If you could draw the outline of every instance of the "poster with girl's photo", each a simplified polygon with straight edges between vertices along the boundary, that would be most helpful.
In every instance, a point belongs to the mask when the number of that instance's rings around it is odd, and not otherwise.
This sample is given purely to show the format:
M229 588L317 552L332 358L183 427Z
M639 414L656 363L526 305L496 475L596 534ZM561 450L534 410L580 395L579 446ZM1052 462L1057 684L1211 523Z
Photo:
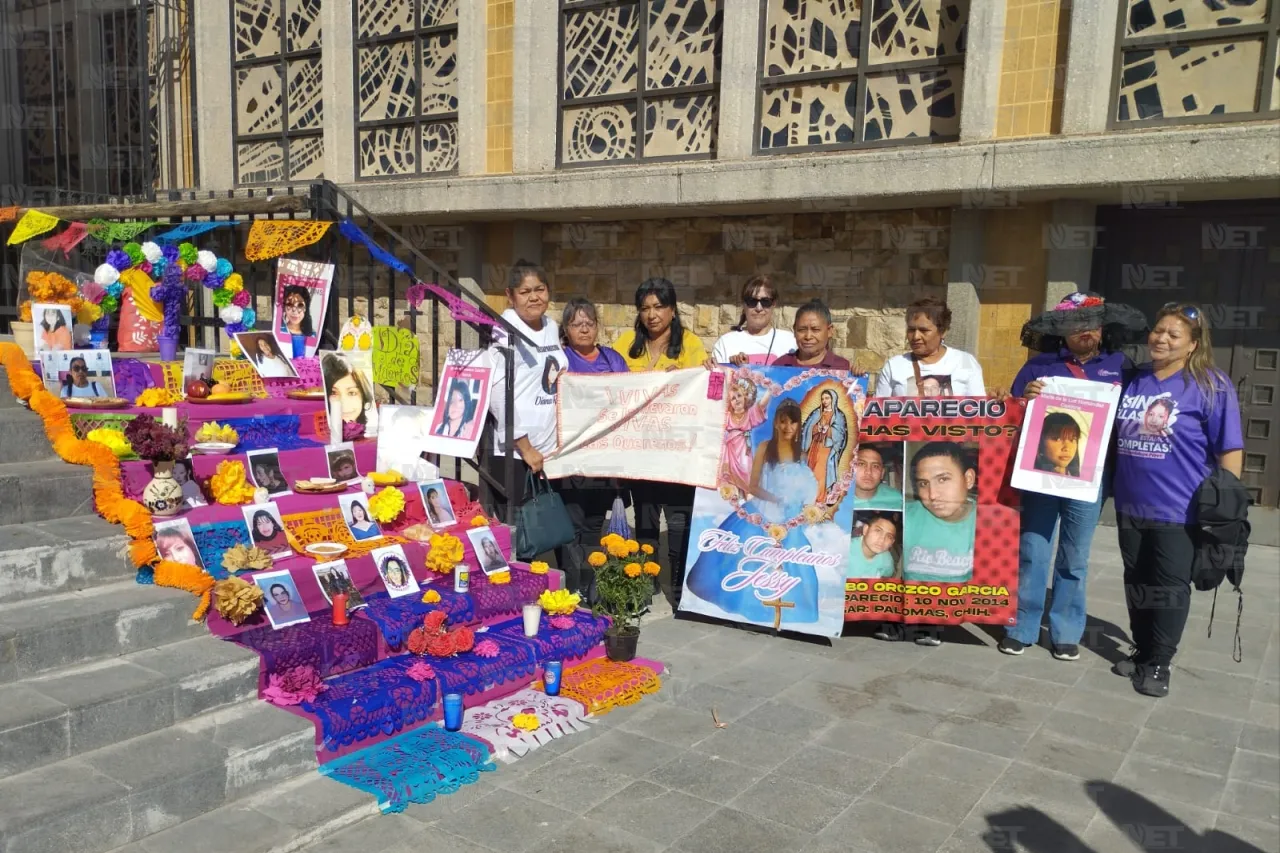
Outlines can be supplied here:
M356 482L360 479L355 452L354 444L350 442L345 442L326 448L326 457L330 477L338 481L350 484Z
M278 449L271 448L248 451L246 468L250 481L256 486L266 489L269 495L276 496L290 493L290 486L281 468Z
M282 258L277 261L277 271L272 330L280 348L291 355L293 337L298 334L305 339L306 357L314 357L320 341L335 265L289 258Z
M347 595L347 610L349 611L366 606L366 602L352 580L345 559L330 562L316 563L312 570L326 602L332 604L333 595L342 593Z
M233 336L247 359L261 378L265 379L282 378L297 378L297 373L288 355L290 351L283 349L270 332L262 331L238 332Z
M204 569L204 564L196 543L189 521L184 518L165 520L157 520L154 524L154 540L160 559L198 567Z
M308 622L310 618L295 583L287 569L255 574L252 581L264 591L264 609L273 628L278 629L299 623Z
M187 387L189 383L199 380L204 382L211 387L214 383L213 372L217 353L211 349L186 349L184 353L183 366L183 388Z
M867 511L857 510L854 514L854 523L849 558L846 575L847 579L884 579L901 578L902 518L903 513L899 511Z
M462 458L473 458L483 429L488 408L492 370L483 354L457 350L452 350L443 369L425 447L426 452ZM544 369L543 384L551 383L553 397L559 369L558 361L555 366ZM547 363L556 361L548 358Z
M509 565L499 546L493 533L488 527L479 527L467 530L467 535L474 549L477 561L486 576L496 573L509 570Z
M64 399L75 398L109 398L115 395L112 361L108 350L71 350L45 351L40 354L41 368L44 385L49 392Z
M975 441L907 441L908 476L903 525L903 577L905 581L962 584L972 580L977 511L979 448Z
M373 519L369 510L367 497L360 493L339 496L339 502L344 520L352 536L355 541L364 541L379 538L383 535L378 525Z
M1052 496L1090 502L1096 502L1100 490L1111 432L1121 393L1120 385L1066 377L1044 378L1042 392L1028 402L1011 481L1013 487ZM1156 436L1164 429L1168 414L1167 400L1157 399L1149 406L1141 428Z
M250 505L242 507L242 513L250 532L250 540L252 545L265 551L275 559L285 558L293 555L293 551L288 539L278 506L272 503Z
M394 598L418 593L420 589L417 581L410 569L408 560L400 544L372 550L371 555L390 596Z
M697 489L691 521L685 592L679 609L732 621L831 637L841 634L852 527L854 463L860 413L866 397L866 377L854 377L846 372L743 366L726 372L727 434L718 490Z
M444 482L439 479L419 484L419 489L429 526L435 531L440 531L457 524L457 519L451 504Z
M371 353L355 351L343 353L325 351L320 354L320 362L324 385L328 426L330 432L329 445L335 445L360 435L371 437L377 436L379 417L372 381Z
M432 410L426 407L389 405L379 408L380 426L377 441L377 471L395 471L409 481L420 482L437 478L440 473L438 467L427 459L426 443L431 424Z
M69 305L37 303L32 306L34 350L38 354L46 351L74 350L73 333L74 321Z

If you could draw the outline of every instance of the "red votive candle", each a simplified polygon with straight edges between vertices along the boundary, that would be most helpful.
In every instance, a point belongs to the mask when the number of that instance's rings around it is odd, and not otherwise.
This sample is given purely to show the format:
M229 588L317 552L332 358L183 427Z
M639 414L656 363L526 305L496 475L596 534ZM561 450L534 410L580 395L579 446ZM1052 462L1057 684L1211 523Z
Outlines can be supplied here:
M334 594L332 598L333 611L332 612L332 621L335 626L346 626L349 622L347 611L347 605L348 597L346 593L339 592Z

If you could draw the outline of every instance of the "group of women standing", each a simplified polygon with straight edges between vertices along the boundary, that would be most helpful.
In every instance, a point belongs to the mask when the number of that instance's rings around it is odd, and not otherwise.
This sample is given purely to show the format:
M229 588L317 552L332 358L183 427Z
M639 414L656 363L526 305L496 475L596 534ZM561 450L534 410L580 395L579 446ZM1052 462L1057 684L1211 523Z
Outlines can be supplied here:
M1146 341L1152 362L1137 368L1118 350L1121 342L1147 330L1141 313L1090 294L1074 294L1023 330L1043 349L1025 364L1008 393L1028 398L1038 395L1049 377L1076 377L1121 385L1123 391L1103 493L1090 503L1023 492L1017 620L997 646L1001 652L1018 656L1039 641L1048 598L1048 648L1055 660L1077 660L1085 623L1085 585L1090 547L1105 497L1115 497L1134 652L1113 667L1140 692L1157 697L1168 693L1169 669L1189 611L1197 487L1217 466L1240 475L1243 446L1237 399L1229 379L1213 365L1209 328L1197 305L1169 303L1159 313ZM643 372L751 364L866 371L831 352L832 316L822 301L809 302L797 308L792 331L773 324L780 293L768 276L753 276L742 286L740 323L717 341L709 358L699 338L681 324L674 285L664 278L648 278L635 291L635 325L610 346L600 344L597 307L585 299L568 300L559 323L546 316L552 293L544 270L519 261L510 272L504 318L525 336L515 341L496 328L494 346L514 349L515 432L507 437L504 394L491 395L495 443L483 463L493 483L501 483L501 464L512 454L517 468L516 493L505 497L482 479L482 498L490 512L524 503L526 475L541 471L544 456L556 448L555 377L565 370L577 373ZM660 521L665 518L672 604L678 607L683 589L694 488L680 485L643 481L575 477L555 482L578 534L558 555L569 588L589 593L591 573L584 557L599 538L615 498L631 498L638 540L658 550ZM907 306L906 353L890 358L878 373L873 391L876 396L987 396L981 366L971 354L945 344L952 314L943 300L925 297ZM878 639L940 645L940 627L885 622L874 634ZM1163 406L1165 416L1154 436L1145 413L1153 405ZM1055 531L1058 539L1057 559L1049 566ZM502 387L502 360L493 387Z

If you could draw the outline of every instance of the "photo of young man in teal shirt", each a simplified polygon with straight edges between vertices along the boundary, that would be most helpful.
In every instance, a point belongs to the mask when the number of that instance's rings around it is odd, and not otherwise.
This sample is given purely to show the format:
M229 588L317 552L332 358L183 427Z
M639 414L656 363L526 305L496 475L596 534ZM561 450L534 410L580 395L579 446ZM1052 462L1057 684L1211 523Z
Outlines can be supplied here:
M976 518L977 448L962 443L939 441L911 445L910 478L913 494L906 504L904 540L904 580L952 583L964 583L972 579Z
M861 533L851 541L850 556L847 569L847 579L875 578L891 578L896 575L898 562L894 547L897 543L901 524L901 513L881 513L859 512L855 514L855 530Z
M903 443L893 444L859 444L854 459L854 510L885 510L899 512L903 510L903 494L884 481L887 470L902 472Z

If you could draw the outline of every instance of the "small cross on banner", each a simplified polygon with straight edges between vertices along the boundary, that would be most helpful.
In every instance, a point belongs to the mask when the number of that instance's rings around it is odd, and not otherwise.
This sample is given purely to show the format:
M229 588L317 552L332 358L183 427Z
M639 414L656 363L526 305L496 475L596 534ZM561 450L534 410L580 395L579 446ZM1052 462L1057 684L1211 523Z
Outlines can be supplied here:
M760 602L763 606L774 608L775 612L773 628L777 632L780 628L782 616L782 609L787 608L794 608L795 604L791 602L784 602L779 598Z

